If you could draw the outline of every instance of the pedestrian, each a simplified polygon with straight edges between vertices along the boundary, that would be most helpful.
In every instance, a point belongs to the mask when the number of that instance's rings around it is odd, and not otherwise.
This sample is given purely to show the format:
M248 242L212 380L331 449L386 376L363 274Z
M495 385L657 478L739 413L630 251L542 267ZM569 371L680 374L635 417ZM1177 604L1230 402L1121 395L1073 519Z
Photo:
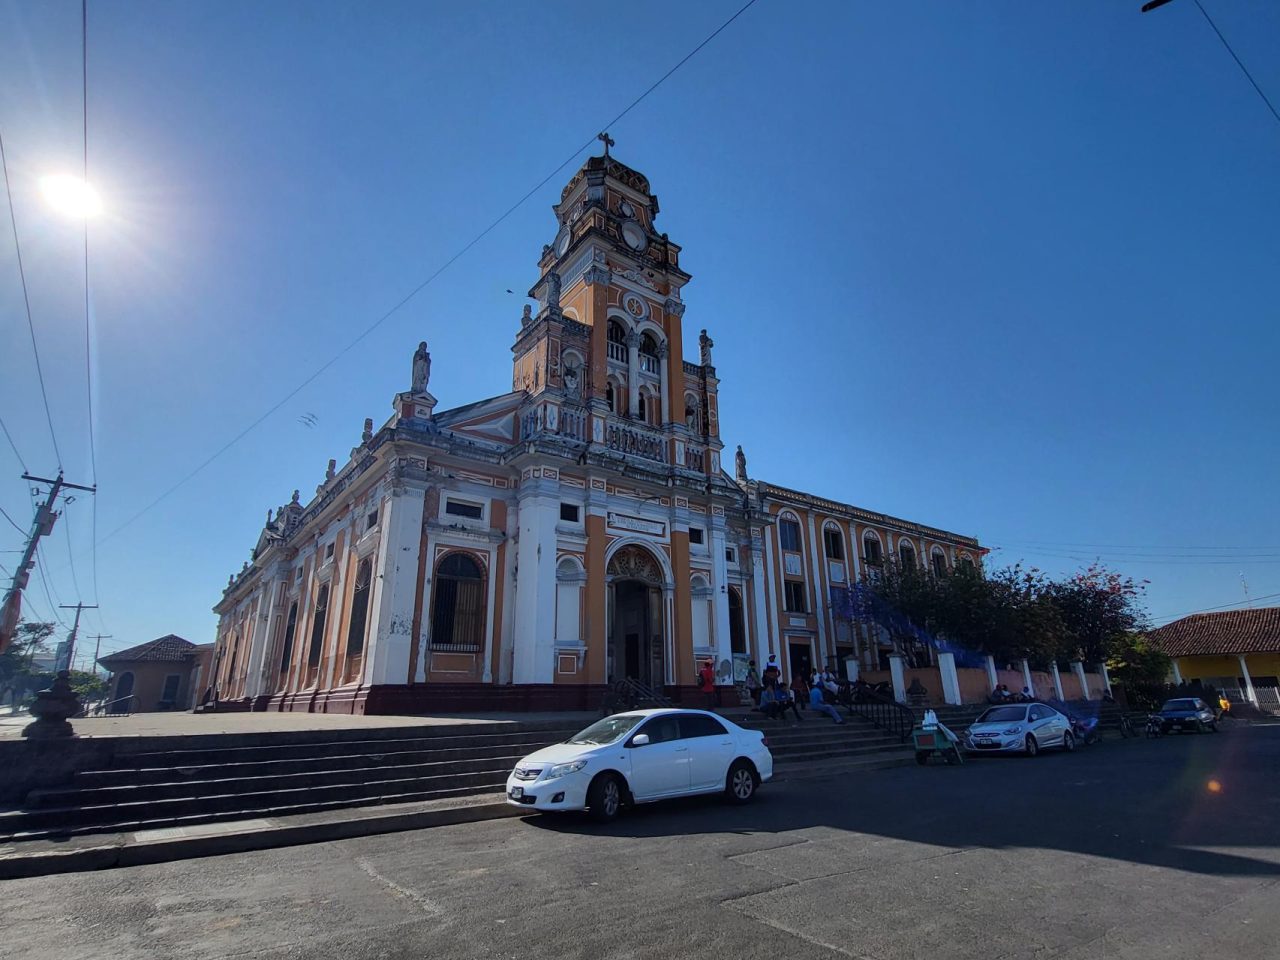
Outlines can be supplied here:
M809 691L812 685L806 682L804 675L802 673L796 676L791 688L791 692L796 703L802 707L808 703Z
M715 674L711 660L703 661L702 667L699 672L699 688L705 693L708 711L716 706Z
M755 660L750 660L748 664L748 668L743 682L751 697L756 706L759 707L761 699L761 693L762 685L757 670Z
M810 691L810 709L830 716L838 726L846 722L834 707L826 703L823 697L823 693L820 686L813 686Z
M775 654L770 654L768 661L761 678L763 685L767 687L775 685L780 677L780 670L777 663L777 658Z
M776 687L769 685L761 688L759 709L768 719L780 720L783 707L778 698L778 691Z
M780 720L786 713L790 709L799 723L804 719L800 716L796 699L786 682L782 681L778 685L775 696Z

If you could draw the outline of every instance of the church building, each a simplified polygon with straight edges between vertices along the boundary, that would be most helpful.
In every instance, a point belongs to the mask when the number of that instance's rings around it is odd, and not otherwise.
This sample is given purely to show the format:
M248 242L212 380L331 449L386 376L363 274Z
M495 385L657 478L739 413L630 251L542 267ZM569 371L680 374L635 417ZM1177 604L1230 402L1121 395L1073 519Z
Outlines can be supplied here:
M309 503L298 496L268 516L249 563L231 578L214 610L220 616L213 664L214 692L221 703L259 709L389 714L444 710L597 709L609 685L627 678L678 701L697 698L696 673L710 661L725 703L748 664L776 656L785 676L817 665L878 667L892 649L888 640L841 616L850 585L874 579L886 561L925 565L939 576L959 564L979 564L984 551L975 539L750 478L740 445L726 470L712 340L701 330L696 363L683 359L686 272L679 247L657 228L658 202L645 176L606 154L588 159L561 192L554 241L542 249L538 278L515 335L511 392L442 410L429 390L431 355L420 343L389 420L377 428L370 419L344 465L333 460Z

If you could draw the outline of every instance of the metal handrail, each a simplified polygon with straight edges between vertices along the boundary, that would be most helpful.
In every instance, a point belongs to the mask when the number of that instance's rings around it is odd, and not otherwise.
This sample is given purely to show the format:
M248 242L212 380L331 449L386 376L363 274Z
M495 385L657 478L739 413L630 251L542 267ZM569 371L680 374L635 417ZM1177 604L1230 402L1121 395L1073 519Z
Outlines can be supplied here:
M911 708L892 699L865 688L860 690L855 694L852 686L846 683L841 686L838 700L851 714L855 714L896 736L904 742L909 738L916 724L916 716Z
M109 713L113 715L129 715L131 711L131 702L134 698L133 694L110 701L101 701L93 705L92 709L87 709L81 712L80 717L96 717ZM111 710L115 705L125 703L127 707L121 711Z
M603 717L614 713L638 709L641 705L656 707L669 707L675 705L671 699L655 691L649 686L631 678L624 678L614 682L602 702L601 711Z

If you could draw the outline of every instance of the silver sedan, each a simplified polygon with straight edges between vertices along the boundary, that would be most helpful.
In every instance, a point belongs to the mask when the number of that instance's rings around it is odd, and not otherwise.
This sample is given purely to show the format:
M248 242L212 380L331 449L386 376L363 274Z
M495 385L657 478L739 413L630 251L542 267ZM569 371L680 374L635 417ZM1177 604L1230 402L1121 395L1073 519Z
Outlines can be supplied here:
M1069 719L1049 706L1038 703L993 706L984 712L965 732L962 742L966 751L973 753L1022 753L1028 756L1036 756L1041 749L1059 747L1067 751L1074 750L1076 744Z

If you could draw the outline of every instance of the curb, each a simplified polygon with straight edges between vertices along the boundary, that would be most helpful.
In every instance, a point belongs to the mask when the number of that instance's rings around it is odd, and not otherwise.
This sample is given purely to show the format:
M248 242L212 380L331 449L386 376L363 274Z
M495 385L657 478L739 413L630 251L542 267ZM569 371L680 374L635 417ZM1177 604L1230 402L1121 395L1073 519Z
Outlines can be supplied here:
M136 839L136 834L119 834L101 838L100 844L67 850L47 849L0 853L0 880L135 866L257 850L521 816L526 812L501 800L486 799L443 807L368 815L369 808L349 808L362 811L363 816L349 816L317 822L292 822L309 816L249 821L268 824L214 835L157 839ZM234 821L221 827L235 828Z

